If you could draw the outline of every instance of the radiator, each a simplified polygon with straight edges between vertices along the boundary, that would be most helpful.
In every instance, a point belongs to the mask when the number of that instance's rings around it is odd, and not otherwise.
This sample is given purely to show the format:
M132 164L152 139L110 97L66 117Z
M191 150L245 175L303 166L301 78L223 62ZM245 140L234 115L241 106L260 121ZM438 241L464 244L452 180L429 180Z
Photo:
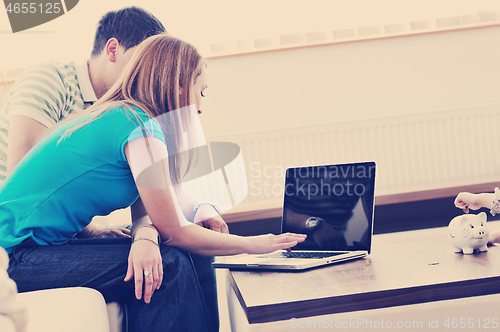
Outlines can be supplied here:
M246 170L249 190L246 198L236 210L251 210L255 208L275 207L280 206L283 194L284 175L287 167L318 164L332 164L374 160L377 164L376 195L382 195L498 181L500 177L500 105L494 105L454 110L438 111L409 115L321 125L207 138L210 142L223 141L237 143L241 148Z

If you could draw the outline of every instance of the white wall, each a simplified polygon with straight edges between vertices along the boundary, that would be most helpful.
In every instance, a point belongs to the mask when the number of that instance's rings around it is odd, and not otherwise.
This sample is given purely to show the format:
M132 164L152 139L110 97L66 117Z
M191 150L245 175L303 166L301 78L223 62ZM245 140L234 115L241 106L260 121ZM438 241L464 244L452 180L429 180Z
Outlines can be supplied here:
M208 93L203 109L202 121L206 137L289 128L328 123L334 123L371 118L379 118L418 113L500 104L499 82L500 74L500 26L483 28L340 44L272 52L209 59L210 79Z

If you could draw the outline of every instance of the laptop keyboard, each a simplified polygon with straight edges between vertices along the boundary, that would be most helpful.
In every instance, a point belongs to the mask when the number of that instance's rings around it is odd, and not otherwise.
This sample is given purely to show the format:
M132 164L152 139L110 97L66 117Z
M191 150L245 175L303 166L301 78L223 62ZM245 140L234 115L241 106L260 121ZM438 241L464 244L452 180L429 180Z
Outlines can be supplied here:
M336 256L342 254L349 253L347 252L295 252L291 251L293 252L279 252L269 255L263 256L261 257L270 258L306 258L315 259Z

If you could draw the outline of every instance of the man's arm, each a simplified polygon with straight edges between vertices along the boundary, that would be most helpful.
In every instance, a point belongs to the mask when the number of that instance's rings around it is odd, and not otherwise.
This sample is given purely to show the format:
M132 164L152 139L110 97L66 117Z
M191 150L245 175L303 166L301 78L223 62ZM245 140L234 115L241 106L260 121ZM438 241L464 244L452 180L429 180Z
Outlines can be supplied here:
M202 201L194 199L188 196L184 192L177 193L175 194L180 194L181 198L179 201L180 206L185 217L189 221L197 224L204 227L218 232L225 233L229 233L229 229L226 223L215 209L211 204L203 204ZM199 205L195 215L194 207Z
M53 64L43 64L27 68L16 80L10 91L3 110L5 113L2 115L10 120L8 131L8 138L7 157L6 167L9 174L19 162L34 145L36 141L47 128L57 123L62 114L62 109L65 104L65 87L62 72L67 69L57 67Z
M7 170L8 175L13 169L35 144L36 140L40 137L47 128L46 126L35 120L26 116L20 115L13 115L10 120L8 143Z

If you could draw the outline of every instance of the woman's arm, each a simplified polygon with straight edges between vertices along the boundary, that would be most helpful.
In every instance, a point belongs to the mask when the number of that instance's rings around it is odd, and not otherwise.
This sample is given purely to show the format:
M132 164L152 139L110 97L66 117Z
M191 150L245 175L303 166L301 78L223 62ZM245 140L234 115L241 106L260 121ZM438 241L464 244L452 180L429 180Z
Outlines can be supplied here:
M475 210L479 209L483 207L488 208L492 208L492 204L495 197L495 193L486 193L474 194L467 192L460 192L457 196L454 202L456 207L462 209L465 213L469 213L469 209Z
M191 223L187 221L176 198L174 189L170 184L170 180L166 147L161 140L154 138L140 138L128 142L125 148L125 153L132 170L144 208L142 214L148 214L153 224L159 232L164 243L191 252L204 255L230 255L244 253L253 253L257 254L270 252L291 247L304 240L306 236L297 234L284 234L276 236L271 234L251 237L243 237L215 232ZM136 179L140 176L147 178L148 187L144 186ZM134 213L139 214L140 206L134 206ZM148 167L154 163L160 167ZM156 184L151 186L153 178Z
M178 214L175 210L175 205L171 195L165 189L161 192L157 190L144 189L139 191L143 202L153 223L160 233L163 243L169 245L194 253L204 255L231 255L244 253L257 254L272 252L281 249L289 248L304 240L306 236L295 234L284 234L276 236L271 234L259 236L243 237L215 232L199 226L195 224L185 224L178 221ZM164 203L170 199L172 204Z

